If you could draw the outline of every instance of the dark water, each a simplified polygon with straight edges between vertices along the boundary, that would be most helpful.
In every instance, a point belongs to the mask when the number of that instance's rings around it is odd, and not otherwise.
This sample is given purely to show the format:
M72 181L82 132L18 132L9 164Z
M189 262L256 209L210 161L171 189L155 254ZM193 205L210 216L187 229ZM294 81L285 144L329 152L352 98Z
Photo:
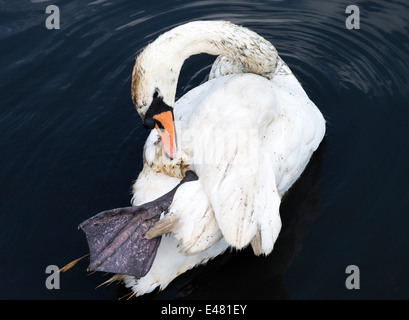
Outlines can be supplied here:
M284 226L273 253L266 258L254 257L249 250L223 255L205 266L191 271L176 279L163 293L145 296L150 299L202 298L321 299L409 299L409 155L409 64L408 60L409 6L406 1L354 1L360 10L360 30L348 30L345 25L347 1L111 1L60 1L0 1L0 169L0 210L1 220L0 243L0 299L114 299L128 292L119 285L93 289L108 277L98 273L87 277L87 259L60 276L60 290L48 290L45 286L47 265L62 266L88 252L85 236L77 228L79 223L98 212L115 207L128 206L131 198L130 187L142 166L142 147L147 134L132 106L130 95L130 78L136 52L163 32L179 24L198 19L225 19L251 28L272 42L327 119L327 137L302 177L284 200L281 207ZM201 55L188 60L182 70L178 92L179 96L205 80L215 57ZM45 8L51 4L59 5L61 30L47 30ZM348 290L345 286L347 265L357 265L360 270L360 290Z

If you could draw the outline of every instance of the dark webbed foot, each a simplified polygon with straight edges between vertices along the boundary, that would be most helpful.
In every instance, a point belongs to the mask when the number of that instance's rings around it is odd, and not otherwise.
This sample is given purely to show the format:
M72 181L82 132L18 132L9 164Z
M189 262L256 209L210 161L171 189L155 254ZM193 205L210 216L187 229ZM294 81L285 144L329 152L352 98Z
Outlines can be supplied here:
M150 269L156 255L157 249L161 241L161 237L146 239L145 234L160 218L162 211L166 214L176 192L179 186L186 182L193 181L198 179L197 175L192 171L187 171L185 177L176 187L166 194L153 201L137 206L128 207L115 209L102 212L81 223L79 227L85 232L90 252L90 260L89 271L100 271L131 275L139 278L144 276Z

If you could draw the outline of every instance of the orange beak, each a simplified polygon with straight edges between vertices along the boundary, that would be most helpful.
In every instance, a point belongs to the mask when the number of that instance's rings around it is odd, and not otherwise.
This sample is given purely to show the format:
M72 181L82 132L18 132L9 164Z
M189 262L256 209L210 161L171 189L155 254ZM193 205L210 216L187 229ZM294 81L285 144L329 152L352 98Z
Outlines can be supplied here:
M167 111L153 116L153 119L156 120L155 126L161 138L163 144L163 148L166 154L172 159L173 159L176 152L175 136L174 131L173 119L173 115L171 111ZM157 125L159 121L160 125Z

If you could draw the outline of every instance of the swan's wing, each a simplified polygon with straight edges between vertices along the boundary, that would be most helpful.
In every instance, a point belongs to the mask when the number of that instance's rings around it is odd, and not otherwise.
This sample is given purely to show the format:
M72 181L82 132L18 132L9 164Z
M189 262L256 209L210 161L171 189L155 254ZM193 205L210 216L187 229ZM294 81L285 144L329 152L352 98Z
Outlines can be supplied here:
M239 149L236 155L232 159L232 163L225 166L219 166L219 174L215 178L215 184L210 193L210 198L216 219L226 241L233 246L239 249L244 247L251 243L254 251L257 255L262 253L267 254L271 252L281 229L281 221L279 213L280 197L276 187L274 172L269 162L258 159L258 168L245 172L243 166L237 162L242 161L242 154Z
M186 154L190 154L191 167L198 175L204 191L209 198L219 228L228 243L237 248L242 248L251 243L256 253L270 253L281 227L279 212L280 197L299 177L322 138L325 131L325 123L321 114L305 93L300 84L285 64L280 60L278 65L279 69L272 80L251 74L238 74L218 77L194 89L179 100L175 110L175 118L182 120L186 132L179 132L182 137L192 131L194 138L181 139L187 143L181 145Z
M281 226L279 211L280 198L276 189L274 170L267 168L271 163L262 163L265 151L261 151L262 134L274 117L276 111L274 107L275 97L269 81L253 74L243 74L222 77L212 80L193 90L179 100L175 110L175 118L184 122L185 132L178 132L182 142L180 146L189 157L192 169L199 175L199 181L211 204L217 224L227 242L237 248L242 248L253 241L256 253L270 253ZM175 196L174 206L178 205ZM189 139L189 135L195 136Z
M280 110L278 118L272 126L276 128L267 133L267 140L270 144L265 147L274 146L272 163L275 163L276 178L278 187L280 194L284 194L299 176L308 162L313 152L317 149L325 134L325 121L320 111L315 104L311 101L298 80L285 62L278 55L276 69L270 73L263 76L271 82L276 98L276 103L275 108ZM214 62L208 78L213 79L221 77L225 75L238 74L247 72L241 63L225 57L219 56Z
M180 252L186 255L191 255L199 253L209 248L216 243L222 238L222 234L217 223L214 213L207 194L204 192L200 181L195 181L186 184L180 187L175 195L174 200L169 209L169 214L163 219L158 222L152 230L159 235L171 232L179 243Z

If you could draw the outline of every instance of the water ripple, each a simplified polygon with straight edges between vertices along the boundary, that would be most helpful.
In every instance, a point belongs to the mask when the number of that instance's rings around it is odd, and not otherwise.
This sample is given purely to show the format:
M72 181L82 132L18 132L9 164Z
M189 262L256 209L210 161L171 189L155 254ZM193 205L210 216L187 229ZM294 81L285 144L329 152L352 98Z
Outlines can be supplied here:
M25 252L38 253L38 247L47 248L51 240L64 248L59 254L67 261L67 251L78 236L74 227L96 210L129 204L129 186L141 168L143 143L148 133L143 129L130 97L131 73L136 53L162 33L176 26L190 21L224 19L251 28L273 43L328 121L329 142L326 155L330 160L322 183L326 187L321 195L334 212L341 211L334 221L346 223L346 208L351 209L351 221L359 218L365 227L370 223L382 230L384 225L393 219L374 222L370 208L374 197L361 198L362 181L372 181L375 187L368 186L366 193L376 188L387 194L389 184L392 197L399 192L398 183L391 181L393 177L406 181L401 169L407 167L406 137L408 132L407 99L409 95L409 62L407 58L409 26L409 4L405 1L359 1L361 20L359 31L345 28L346 2L313 0L287 1L212 0L202 1L139 1L117 0L60 1L32 0L28 1L0 1L1 81L0 135L2 198L2 214L8 218L2 238L8 245L0 251L5 261L42 271L45 263L54 263L55 255L43 259L18 253ZM178 90L179 96L206 80L214 57L199 55L186 61L181 73ZM44 288L37 289L39 281L30 271L9 267L4 273L19 276L5 284L5 288L36 288L31 298L44 293ZM59 5L61 14L61 30L48 30L45 26L45 7L51 4ZM60 291L72 298L89 287L82 274L75 278L75 294L68 289ZM322 235L332 231L330 218L319 227L317 246L322 245ZM327 254L345 252L337 239L331 242L331 234L327 234L330 247ZM406 234L405 223L389 226L395 235ZM367 203L354 212L354 205L344 203L349 198L352 203ZM49 224L62 218L66 220L65 233L60 221ZM70 257L78 256L77 248L68 253ZM91 286L90 298L107 291L95 293ZM394 211L389 209L390 202L384 211L393 216ZM336 226L337 233L351 233ZM22 220L31 222L28 229L22 224ZM295 289L301 297L310 296ZM387 167L387 173L381 173L381 167ZM366 237L358 230L356 237ZM371 251L372 243L364 250ZM272 287L264 295L269 297Z

